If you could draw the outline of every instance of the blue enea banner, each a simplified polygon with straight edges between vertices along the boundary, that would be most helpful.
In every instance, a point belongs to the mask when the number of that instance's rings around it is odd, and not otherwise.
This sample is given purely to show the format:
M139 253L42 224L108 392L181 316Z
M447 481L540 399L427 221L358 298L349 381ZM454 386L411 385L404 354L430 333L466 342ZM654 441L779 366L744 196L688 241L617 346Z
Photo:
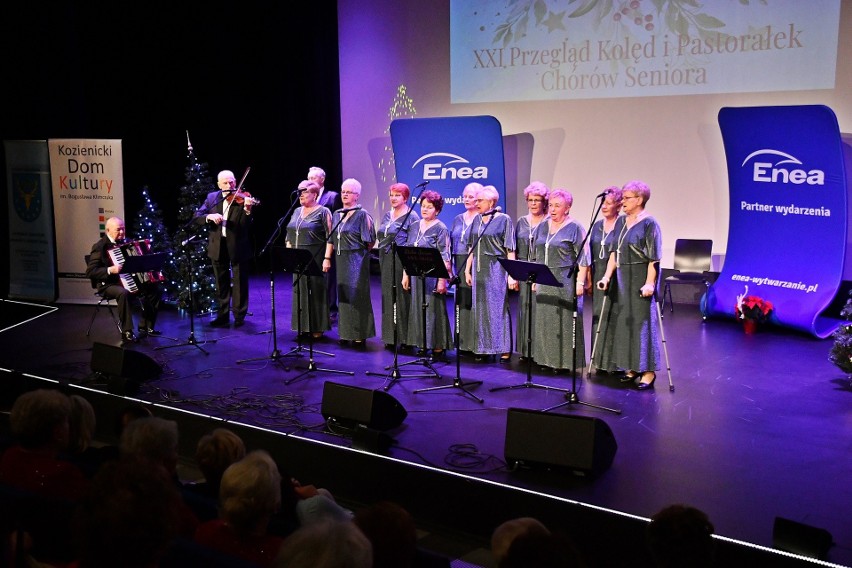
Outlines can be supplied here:
M406 183L412 190L411 200L415 201L419 193L415 188L418 184L428 181L427 189L437 191L444 199L444 206L440 218L449 227L457 214L464 212L462 193L467 184L473 182L494 186L500 194L500 206L506 211L504 159L501 124L493 116L468 116L464 117L421 118L396 119L391 123L390 130L396 168L396 177L399 182Z
M729 174L730 214L729 236L723 270L708 294L706 309L712 315L733 316L738 294L756 295L774 304L773 322L823 337L827 336L840 324L837 319L820 316L837 294L844 270L847 228L847 174L844 164L844 149L836 117L830 107L813 106L722 108L719 115Z

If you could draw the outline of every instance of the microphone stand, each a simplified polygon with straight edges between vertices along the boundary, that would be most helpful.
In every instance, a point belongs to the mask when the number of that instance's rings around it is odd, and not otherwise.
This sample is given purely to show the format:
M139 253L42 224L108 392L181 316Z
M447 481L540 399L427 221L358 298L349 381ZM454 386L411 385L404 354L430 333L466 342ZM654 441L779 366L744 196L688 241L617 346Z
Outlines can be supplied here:
M577 404L599 409L617 414L621 414L622 410L610 408L581 401L578 396L576 383L577 377L577 334L578 305L581 298L576 296L576 288L577 268L581 257L591 233L591 228L585 235L580 245L574 261L567 272L574 286L575 299L572 320L572 388L564 394L565 402L559 404L545 409L542 412L548 412L569 405ZM593 225L603 203L602 200L590 223Z
M284 384L288 385L313 372L319 371L324 372L350 375L354 376L356 372L317 367L313 357L313 333L311 333L313 326L311 311L311 300L312 292L310 286L307 286L308 298L309 340L309 363L300 374L284 382ZM329 243L333 237L335 231L345 217L346 213L344 213L336 224L332 228L325 240L324 244ZM312 256L308 265L316 263L317 255L325 252L325 247L317 247L317 250ZM298 291L299 281L305 274L307 269L299 274L293 287ZM330 353L320 352L331 356L335 356ZM301 315L299 315L299 325L301 325ZM301 302L299 297L299 309L301 309Z
M408 234L407 222L416 204L420 201L428 183L424 182L420 186L420 191L417 197L400 222L400 228L394 235L390 247L391 273L392 285L391 292L393 323L394 357L392 365L385 367L390 373L366 371L365 374L369 376L386 376L386 383L382 390L387 391L396 383L403 378L417 378L434 377L433 373L416 373L403 375L400 371L400 366L398 362L399 348L398 318L397 303L399 282L396 275L397 251L397 242L399 238L399 233L404 231L407 242ZM388 383L387 378L391 379Z
M299 346L286 354L282 354L278 348L276 312L275 289L274 254L270 254L269 258L270 268L269 272L270 284L271 316L273 343L273 352L267 357L263 357L237 360L236 364L255 361L268 360L279 363L283 357L294 355L301 351L301 339L299 339ZM275 229L260 253L261 257L270 249L281 234L281 227L291 215L298 201L298 199L293 202L288 210L279 220ZM289 367L285 366L284 370L289 372Z
M173 345L159 346L155 350L193 345L206 355L210 355L208 351L201 347L201 344L212 343L216 343L218 339L207 339L201 342L196 339L195 334L194 314L195 314L193 293L194 285L194 268L188 245L200 236L196 233L181 242L182 248L187 261L189 276L188 296L190 321L190 331L187 341ZM227 199L232 192L229 191L209 207L202 211L197 211L193 218L180 229L179 234L186 234L190 228L201 215L210 214L208 212Z
M456 374L453 380L452 384L416 390L415 393L441 390L449 388L454 388L459 389L466 395L483 404L484 400L468 390L467 387L481 385L484 381L474 381L464 382L461 377L460 358L460 308L458 294L458 285L460 281L460 275L457 273L449 280L448 285L455 286L454 303L454 314L455 324L453 338L456 357ZM487 225L480 234L476 236L465 258L463 265L465 265L475 249L477 244L487 230ZM492 216L498 211L495 209L490 212L486 213L485 216Z

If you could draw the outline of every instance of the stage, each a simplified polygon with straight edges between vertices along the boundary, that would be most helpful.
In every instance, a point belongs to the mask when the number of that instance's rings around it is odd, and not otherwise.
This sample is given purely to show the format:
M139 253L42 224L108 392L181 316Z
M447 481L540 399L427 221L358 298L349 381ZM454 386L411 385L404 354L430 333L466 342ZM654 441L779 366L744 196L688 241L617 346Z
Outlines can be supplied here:
M852 524L849 520L849 481L852 477L852 390L849 378L827 360L832 343L782 329L766 328L748 336L734 319L702 321L696 305L678 304L663 319L673 390L666 369L659 369L654 391L640 392L612 377L559 374L520 362L516 352L510 364L474 362L474 358L450 353L448 362L434 363L438 378L410 352L397 353L398 380L392 380L394 353L374 337L362 348L338 344L335 328L313 344L297 342L291 327L290 278L283 274L274 281L276 324L271 323L273 285L266 274L252 277L250 313L243 328L209 328L207 316L194 318L173 308L163 309L157 325L164 334L126 348L145 357L126 356L126 377L106 377L92 372L93 348L121 354L118 333L102 307L89 338L85 335L94 306L57 304L58 310L34 309L40 316L2 331L5 404L16 389L59 384L88 394L106 414L130 397L157 404L157 413L180 421L183 454L191 457L198 435L226 421L254 446L273 450L298 477L327 487L346 501L360 504L387 497L401 502L422 522L486 542L491 530L505 518L525 514L564 524L576 535L592 565L647 565L647 556L641 549L645 519L671 503L686 503L706 511L715 526L723 558L747 558L763 565L803 563L741 544L771 547L776 516L827 530L835 539L827 560L842 565L852 565ZM530 409L556 427L541 434L555 449L567 444L559 432L577 422L603 421L617 444L612 463L596 477L536 469L511 471L504 462L508 415ZM401 424L383 432L361 431L354 438L343 424L327 428L321 411L327 381L336 392L348 386L384 392L407 413ZM158 378L132 376L151 362L163 369ZM373 304L378 327L380 320L379 278L374 275ZM564 390L575 391L580 402L538 413L569 401ZM592 349L590 314L586 314L586 345ZM303 372L312 361L319 371Z

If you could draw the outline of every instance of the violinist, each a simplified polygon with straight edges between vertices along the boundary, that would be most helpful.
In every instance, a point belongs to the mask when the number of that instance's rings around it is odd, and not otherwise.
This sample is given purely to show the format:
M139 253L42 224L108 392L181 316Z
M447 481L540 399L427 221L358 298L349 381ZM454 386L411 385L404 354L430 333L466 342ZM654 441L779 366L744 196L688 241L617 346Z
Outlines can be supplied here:
M228 327L230 323L229 312L233 311L235 328L242 326L248 310L249 292L249 261L253 255L249 237L252 207L260 203L246 192L242 191L242 181L237 185L234 174L229 170L222 170L217 177L217 184L219 189L208 194L204 204L196 211L195 222L199 224L210 224L207 254L212 260L218 304L216 317L208 324L213 327Z

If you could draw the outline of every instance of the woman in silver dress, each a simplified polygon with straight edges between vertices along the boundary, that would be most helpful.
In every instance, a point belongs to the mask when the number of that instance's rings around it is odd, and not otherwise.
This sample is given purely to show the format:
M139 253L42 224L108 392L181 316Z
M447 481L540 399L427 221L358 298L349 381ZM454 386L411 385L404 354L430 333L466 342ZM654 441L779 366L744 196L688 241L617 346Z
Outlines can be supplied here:
M467 239L472 222L479 213L475 203L476 195L483 186L475 181L465 185L462 196L465 211L457 215L454 219L450 230L453 259L454 274L460 276L456 285L454 304L458 303L458 319L459 351L470 353L472 341L471 312L471 289L464 277L465 268L469 252Z
M477 195L476 201L480 215L474 219L468 238L469 246L474 249L467 262L465 276L467 284L472 287L472 311L473 337L472 350L480 362L499 354L501 363L507 363L511 361L512 340L508 290L518 290L518 283L507 272L499 262L500 258L515 259L515 237L513 220L506 214L494 211L499 199L499 194L494 186L484 186Z
M321 260L322 272L327 273L331 265L331 244L327 242L331 227L331 214L328 209L318 204L319 186L314 182L306 180L299 184L299 189L304 189L299 196L300 205L294 212L287 226L285 244L286 248L296 248L308 250L315 261ZM319 338L330 329L329 310L326 275L312 276L293 274L294 284L298 284L294 294L291 321L291 328L304 334L311 333L314 338Z
M644 209L651 195L650 188L642 181L630 181L622 187L622 195L624 216L618 218L614 227L615 239L611 247L606 272L597 282L598 290L607 290L613 282L609 296L613 307L605 315L608 332L603 341L611 343L611 356L600 364L602 368L618 368L626 371L625 381L638 381L637 390L653 390L660 359L660 350L658 313L653 305L662 247L662 238L659 223Z
M395 183L389 187L390 209L383 216L377 232L381 276L382 310L381 332L382 340L387 347L393 347L397 344L404 346L411 344L407 336L411 297L410 292L402 289L401 284L403 269L394 247L406 243L412 225L420 219L414 210L409 214L410 187L403 183ZM394 303L396 314L396 327L394 323Z
M406 290L410 290L412 303L409 314L408 338L422 349L422 355L430 348L434 359L444 359L446 350L451 347L451 334L446 302L446 296L448 285L446 278L425 278L417 276L410 276L403 270L402 287ZM421 220L411 228L406 246L438 249L445 269L451 272L451 256L450 235L446 225L437 218L443 207L443 199L439 192L428 190L423 192L421 199ZM426 305L424 319L424 297Z
M519 260L531 261L533 257L532 237L533 231L546 216L548 208L547 202L550 189L542 182L534 181L523 190L528 210L528 214L518 218L516 225L516 255ZM529 297L529 286L523 283L519 283L519 295L517 313L516 336L515 349L521 353L520 361L526 361L528 354L528 340L530 340L528 329L531 316L533 329L535 325L535 305ZM526 311L529 305L531 314Z
M586 365L583 319L583 298L589 261L588 251L583 245L586 231L570 214L573 198L570 192L563 189L555 189L550 192L548 203L549 218L536 227L533 236L534 260L547 266L563 286L559 287L540 284L534 284L536 311L536 325L533 332L533 358L535 362L556 372L571 370L578 371Z
M601 362L609 359L609 354L603 351L612 347L610 342L605 343L599 340L606 335L606 330L603 325L599 325L602 308L610 309L612 305L604 306L604 299L607 293L596 288L593 284L605 274L609 256L609 250L616 236L613 230L622 207L622 191L618 186L609 186L604 191L604 200L601 206L601 214L602 218L594 223L590 231L589 240L592 264L589 271L587 293L591 293L593 298L592 340L593 348L593 355L592 366L599 371L613 372L617 370L603 368Z
M353 342L357 346L364 346L367 338L375 337L376 333L370 287L370 251L373 247L376 239L375 227L372 217L363 209L343 211L357 207L361 192L361 183L350 177L342 183L340 194L344 208L334 213L332 219L333 236L331 241L337 274L337 296L339 313L338 330L341 343Z

